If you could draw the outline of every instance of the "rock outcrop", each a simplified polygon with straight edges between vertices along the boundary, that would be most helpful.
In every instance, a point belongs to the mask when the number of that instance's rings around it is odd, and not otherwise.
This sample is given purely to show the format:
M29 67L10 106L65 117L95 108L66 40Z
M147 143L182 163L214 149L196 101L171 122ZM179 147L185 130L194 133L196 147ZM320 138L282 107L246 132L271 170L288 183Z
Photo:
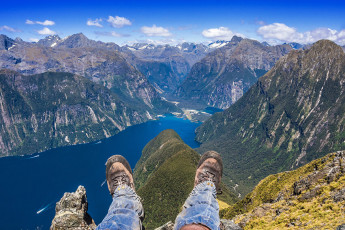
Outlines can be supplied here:
M61 199L56 205L56 213L51 225L50 230L92 230L96 229L96 225L91 217L87 212L88 208L88 204L86 195L86 191L83 186L79 186L76 192L70 193L65 193Z
M304 50L294 50L280 59L272 69L265 75L238 101L228 109L220 113L216 113L196 130L196 140L203 143L198 151L202 152L213 149L221 153L225 163L225 176L229 178L228 183L233 187L237 185L236 190L243 194L247 193L262 179L268 175L296 168L322 156L330 152L345 149L345 54L341 47L330 41L322 40L315 43L311 48Z

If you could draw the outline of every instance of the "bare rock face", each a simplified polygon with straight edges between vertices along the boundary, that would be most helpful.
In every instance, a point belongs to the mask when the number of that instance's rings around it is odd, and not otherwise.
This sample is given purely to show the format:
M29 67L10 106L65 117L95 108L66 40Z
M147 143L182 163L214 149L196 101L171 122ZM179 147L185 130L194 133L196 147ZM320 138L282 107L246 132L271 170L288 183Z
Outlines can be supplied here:
M65 193L61 199L56 205L56 213L51 225L50 230L92 230L96 228L96 225L91 217L87 212L88 208L88 204L86 195L86 191L83 186L79 186L75 193Z

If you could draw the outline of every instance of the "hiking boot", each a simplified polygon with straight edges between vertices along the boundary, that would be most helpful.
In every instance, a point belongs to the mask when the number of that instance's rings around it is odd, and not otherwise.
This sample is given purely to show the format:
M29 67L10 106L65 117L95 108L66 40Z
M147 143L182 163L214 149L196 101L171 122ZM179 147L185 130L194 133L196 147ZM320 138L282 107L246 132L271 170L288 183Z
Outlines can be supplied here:
M132 188L134 191L134 185L132 171L130 166L128 162L123 156L119 155L113 155L107 160L106 165L106 178L109 191L111 195L113 195L116 188L120 185L125 185L125 184Z
M205 181L211 181L215 184L217 192L219 195L221 193L220 184L222 175L223 167L221 156L216 152L214 151L208 151L202 155L200 160L199 161L198 166L196 171L194 187L195 186Z

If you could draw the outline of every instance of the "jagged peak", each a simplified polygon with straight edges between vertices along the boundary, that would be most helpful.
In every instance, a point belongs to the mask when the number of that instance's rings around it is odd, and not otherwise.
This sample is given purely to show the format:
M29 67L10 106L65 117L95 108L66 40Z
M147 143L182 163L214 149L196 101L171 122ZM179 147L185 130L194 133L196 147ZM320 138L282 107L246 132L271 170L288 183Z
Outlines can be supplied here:
M244 39L244 38L234 35L231 40L231 42L239 42Z
M3 34L1 34L0 37L0 50L4 50L3 49L7 50L11 48L15 43L15 40L14 40Z

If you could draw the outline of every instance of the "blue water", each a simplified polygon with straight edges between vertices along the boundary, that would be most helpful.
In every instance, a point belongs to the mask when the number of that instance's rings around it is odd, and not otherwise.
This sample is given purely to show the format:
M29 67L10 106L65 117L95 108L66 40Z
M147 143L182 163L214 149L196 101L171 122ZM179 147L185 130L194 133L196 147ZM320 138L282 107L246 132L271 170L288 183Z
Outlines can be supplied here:
M126 157L133 169L140 157L143 147L152 139L165 129L174 129L188 145L194 148L200 146L194 140L195 135L194 129L201 124L169 116L156 121L151 121L138 125L130 127L124 131L110 138L101 141L88 144L58 148L34 155L21 157L12 157L0 158L0 229L49 229L52 220L55 214L55 203L63 196L64 192L73 192L77 189L78 185L82 185L86 188L89 205L89 213L98 225L105 215L111 202L111 198L107 189L106 183L101 186L105 180L105 163L108 157L114 154L120 154Z

